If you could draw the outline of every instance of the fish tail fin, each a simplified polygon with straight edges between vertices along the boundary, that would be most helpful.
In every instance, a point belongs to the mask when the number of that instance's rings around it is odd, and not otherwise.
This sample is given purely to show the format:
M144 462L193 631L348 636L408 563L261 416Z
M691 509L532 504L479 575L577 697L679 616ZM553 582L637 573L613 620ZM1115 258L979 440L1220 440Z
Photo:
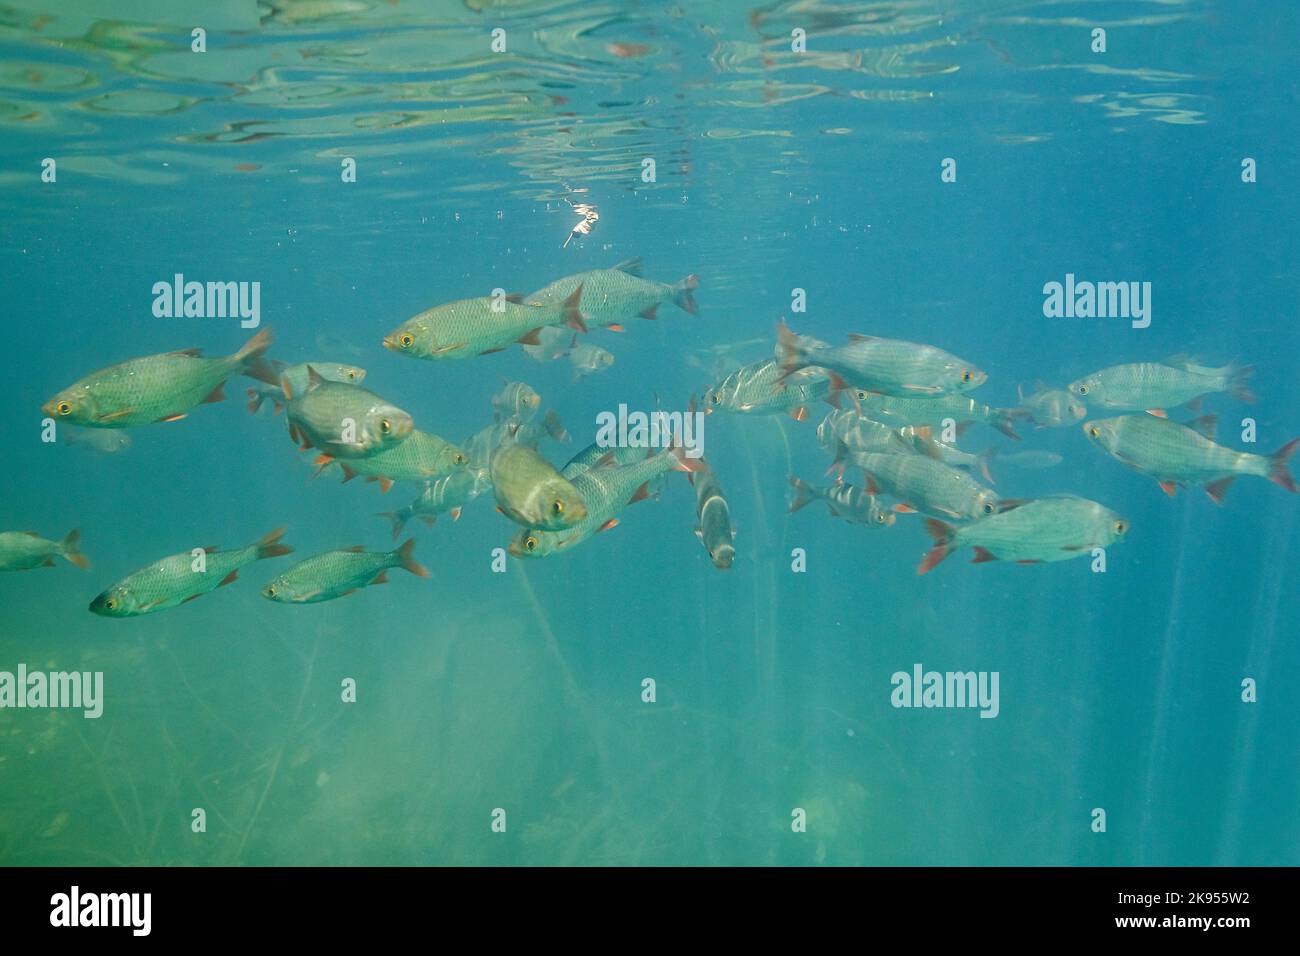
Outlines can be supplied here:
M1288 467L1288 460L1300 445L1300 438L1292 440L1269 456L1270 468L1269 479L1289 491L1294 493L1299 490L1295 479Z
M778 324L777 329L778 336L777 357L782 368L787 374L796 370L801 367L801 355L802 351L798 336L790 329L783 318ZM831 391L839 391L833 387Z
M261 330L251 339L233 356L243 374L271 385L279 384L280 377L275 368L264 357L274 340L269 327Z
M997 451L996 447L991 446L976 455L977 465L980 473L990 486L996 483L989 469L989 464L996 455Z
M795 475L789 475L789 482L795 490L795 495L791 501L789 509L790 513L796 512L815 500L816 496L812 492L811 486Z
M413 557L413 551L415 544L415 538L410 538L394 552L402 568L415 575L424 578L431 578L431 572L426 568L415 561Z
M250 414L257 414L261 407L266 396L256 388L250 387L246 391L249 398L248 407Z
M1256 400L1246 383L1255 370L1253 365L1231 365L1229 369L1228 379L1231 392L1235 398L1246 403L1253 404Z
M925 555L917 569L917 575L926 574L946 558L952 551L952 542L953 528L943 522L933 518L926 518L924 527L934 540L934 545L929 552Z
M76 566L83 569L89 569L91 563L79 550L80 529L73 529L66 535L61 544L63 557Z
M584 284L580 283L574 291L565 299L562 307L564 318L564 324L577 332L586 333L588 329L580 308L580 303Z
M392 537L394 541L399 537L405 527L411 516L411 509L408 507L395 512L390 512L378 513L378 516L386 518L391 522L392 528Z
M1020 436L1016 432L1014 428L1014 421L1019 417L1023 417L1028 414L1021 409L995 409L993 418L990 422L994 428L1012 440L1020 440Z
M256 542L257 553L255 559L260 560L292 553L294 549L288 545L281 543L281 539L285 532L286 528L280 527L268 533Z
M673 286L673 300L676 305L690 315L698 314L698 308L693 296L693 291L699 288L699 278L694 274L690 274Z

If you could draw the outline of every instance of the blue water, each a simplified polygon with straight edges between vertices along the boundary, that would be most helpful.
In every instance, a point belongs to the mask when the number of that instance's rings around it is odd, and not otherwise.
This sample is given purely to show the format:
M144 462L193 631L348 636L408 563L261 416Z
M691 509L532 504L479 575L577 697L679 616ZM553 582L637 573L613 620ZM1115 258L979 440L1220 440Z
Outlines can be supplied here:
M977 426L962 447L1059 451L1056 468L993 470L1005 497L1067 492L1098 500L1132 522L1099 575L1086 559L1034 566L968 564L966 551L921 578L914 567L931 543L914 514L879 532L831 520L820 507L788 514L788 474L819 480L828 462L814 435L819 418L709 416L704 441L737 527L735 566L718 572L694 537L694 493L680 476L574 552L492 571L492 553L518 530L485 497L431 529L412 523L428 582L405 574L337 601L299 608L269 603L258 589L297 559L346 545L393 546L383 518L420 490L315 479L278 419L244 410L242 378L180 422L131 429L132 447L107 457L41 439L41 403L72 381L125 358L190 347L227 355L252 335L231 318L154 318L152 284L171 279L258 281L275 359L349 361L428 430L458 442L488 423L502 379L529 381L574 435L570 446L541 446L558 465L592 440L599 411L682 406L724 367L770 356L777 320L835 343L854 332L939 344L989 372L978 399L1007 406L1037 379L1060 386L1102 366L1190 353L1213 365L1253 362L1256 405L1212 395L1223 444L1268 452L1300 433L1296 362L1297 80L1290 4L1238 2L748 4L357 2L179 4L17 1L0 8L0 263L7 370L0 378L0 435L9 453L0 525L57 538L79 526L91 571L66 565L0 577L0 666L104 672L105 714L0 709L0 862L8 864L1291 864L1300 860L1296 497L1257 478L1237 482L1221 508L1195 488L1172 497L1096 450L1076 427L1024 432L1020 446ZM415 362L382 349L380 338L417 311L496 289L527 293L561 276L636 257L662 282L698 274L697 317L672 308L590 337L617 357L610 370L574 383L565 360L538 365L516 348L464 362ZM94 595L151 560L202 545L244 546L281 524L296 555L245 568L237 582L178 609L122 621L88 613ZM1043 317L1043 283L1081 279L1152 282L1152 323ZM1000 673L1000 713L891 707L892 673L925 669ZM582 202L599 210L595 229L563 246ZM1240 420L1255 419L1259 443L1242 447ZM192 27L207 29L207 52L189 51ZM789 51L794 28L807 30L808 53ZM1091 52L1093 26L1107 29L1107 52ZM357 182L341 182L342 158L357 160ZM1257 161L1258 182L1242 182L1242 158ZM506 53L489 49L494 27L506 29ZM957 160L957 182L941 182L943 159Z

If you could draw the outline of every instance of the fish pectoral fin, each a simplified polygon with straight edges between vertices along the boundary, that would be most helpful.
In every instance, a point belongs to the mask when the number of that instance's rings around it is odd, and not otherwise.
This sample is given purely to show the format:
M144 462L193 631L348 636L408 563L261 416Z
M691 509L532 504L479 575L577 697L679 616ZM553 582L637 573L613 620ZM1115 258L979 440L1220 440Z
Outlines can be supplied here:
M96 420L102 422L112 421L133 414L136 410L132 407L127 407L108 413L96 416Z
M178 421L187 417L187 413L179 413L163 417L156 420L158 423L162 423Z
M213 403L223 401L226 397L223 391L224 382L217 385L199 404Z
M1179 483L1171 481L1160 481L1159 485L1161 488L1168 496L1173 497L1176 495L1176 491Z
M218 585L218 587L225 586L233 582L237 579L238 569L234 569L227 575L222 580Z
M916 513L917 509L909 504L903 502L899 502L894 505L892 510L898 513ZM832 507L832 511L834 514L834 510Z
M909 384L904 384L902 387L910 391L914 391L924 393L931 394L940 392L942 390L937 386L925 386Z
M439 347L432 350L432 354L441 354L456 350L465 347L466 343L464 342L461 342Z
M377 585L387 583L389 579L386 576L386 571L382 571L369 583L372 585Z
M621 324L613 323L605 327L611 331L620 333L625 331L624 327Z
M1158 418L1167 419L1168 417L1167 412L1162 409L1155 408L1151 409L1145 409L1148 414Z
M618 519L611 518L600 526L598 529L598 533L612 528L618 525L619 523Z
M55 567L55 562L53 557L48 557L42 564L42 566L47 567Z

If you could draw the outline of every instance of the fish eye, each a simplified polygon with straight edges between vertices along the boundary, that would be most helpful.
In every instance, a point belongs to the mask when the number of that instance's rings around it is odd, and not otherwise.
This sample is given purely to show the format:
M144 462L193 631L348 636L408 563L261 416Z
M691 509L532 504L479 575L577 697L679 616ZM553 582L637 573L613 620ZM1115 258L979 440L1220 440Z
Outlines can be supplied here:
M855 393L859 401L867 399L867 392L864 390L859 390Z
M1100 430L1098 426L1093 425L1088 428L1088 434L1093 438L1098 438L1100 434Z
M1124 535L1128 529L1128 524L1124 519L1119 519L1114 524L1114 530L1117 535Z
M71 412L72 408L71 404L66 401L61 401L56 405L56 409L59 414L66 416Z
M714 393L711 397L711 402L716 405L721 403L721 398L718 393Z
M391 431L392 426L390 420L386 418L380 420L379 427L382 433L387 434Z
M875 519L877 523L883 524L886 520L884 512L877 512Z
M964 369L961 374L961 381L964 383L968 383L972 381L974 377L972 372L968 369Z
M460 453L457 453L454 458L454 463L457 465L461 465L466 463L466 459L464 455Z
M347 373L347 378L350 380L354 380L356 377L356 372L353 370L349 370Z
M552 512L556 515L562 515L564 511L564 502L560 499L555 499L552 504Z
M530 535L525 539L524 544L525 549L529 552L534 551L538 545L538 539L534 536Z
M413 343L413 336L409 333L404 333L400 336L399 343L403 348L409 348Z
M983 504L981 511L986 515L990 515L996 510L994 505L990 501Z
M269 597L274 597L277 592L277 588L273 585L267 585L266 592Z
M117 599L109 597L105 602L105 607L109 610L114 610L117 605Z
M1080 384L1078 387L1078 392L1080 395L1084 395L1088 394L1088 386L1085 384Z

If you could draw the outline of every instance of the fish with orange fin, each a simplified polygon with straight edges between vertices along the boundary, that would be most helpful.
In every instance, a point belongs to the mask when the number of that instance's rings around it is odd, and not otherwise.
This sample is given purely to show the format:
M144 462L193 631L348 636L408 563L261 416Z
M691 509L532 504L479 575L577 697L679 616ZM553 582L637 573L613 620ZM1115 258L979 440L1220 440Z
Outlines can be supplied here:
M287 366L283 362L272 363L279 377L274 385L263 384L246 389L249 399L248 410L255 415L267 400L273 404L275 415L283 409L286 380L291 394L301 394L306 391L309 384L309 369L314 369L322 379L347 384L360 385L366 377L366 370L356 366L333 362L308 362Z
M325 451L319 454L313 463L319 466L315 475L319 475L336 463L344 475L344 483L361 474L369 481L379 483L386 493L395 481L432 481L465 467L468 462L467 454L459 447L434 434L413 429L406 439L395 445L364 458L337 459Z
M850 335L848 345L830 346L809 337L797 335L782 322L778 326L777 355L786 377L810 366L819 367L831 375L831 387L834 392L849 387L868 392L900 397L933 398L965 392L982 385L988 375L973 364L932 345L856 334Z
M477 497L492 489L488 469L484 467L467 467L428 483L423 492L410 504L394 512L385 512L378 515L389 519L392 524L393 537L394 541L400 536L409 520L416 517L429 526L434 525L438 517L449 513L453 521L458 520L463 508Z
M739 368L704 392L703 402L705 414L716 410L755 415L787 413L797 421L807 420L810 406L823 401L835 406L838 400L832 392L831 377L825 370L809 366L787 376L777 360L770 359Z
M1231 483L1238 477L1249 475L1266 478L1294 494L1298 485L1288 467L1288 460L1300 445L1300 438L1291 440L1269 456L1230 449L1213 442L1216 420L1214 415L1203 416L1186 425L1147 414L1133 414L1085 422L1082 429L1089 439L1122 464L1156 479L1166 494L1173 496L1178 486L1201 485L1215 503L1221 503Z
M563 325L579 331L587 331L578 307L583 291L580 285L562 300L543 302L517 295L487 296L446 303L420 313L406 321L383 339L383 346L398 354L426 360L463 359L500 351L512 344L539 345L541 329Z
M518 557L542 557L569 550L600 532L617 526L619 516L627 505L655 496L653 489L655 482L670 470L697 472L705 469L699 459L689 459L679 446L658 451L650 450L648 456L627 465L617 464L619 449L610 448L596 463L586 464L587 449L581 453L583 464L566 466L564 470L585 502L587 513L583 520L568 529L550 530L535 526L519 532L509 545L509 552Z
M841 443L833 469L850 463L863 469L867 479L866 490L873 495L883 491L899 500L893 510L905 513L918 511L955 520L964 520L995 514L1000 507L998 495L965 472L913 451L903 454L852 451Z
M838 483L825 488L814 486L792 474L788 479L795 490L789 509L792 514L814 501L820 500L826 503L832 517L841 517L849 522L879 528L895 524L896 517L877 497L860 488L847 483Z
M314 448L334 458L358 459L371 456L400 444L413 432L411 415L363 387L324 380L313 367L308 369L308 388L301 394L296 393L287 378L282 382L286 400L286 419L291 437L303 450Z
M1060 561L1090 555L1094 548L1105 548L1128 533L1129 521L1094 501L1072 496L1056 496L1022 501L1003 501L997 513L960 526L952 526L936 519L927 519L925 525L935 542L917 569L918 575L927 573L954 551L963 547L973 547L975 552L973 563L1002 560L1025 564Z
M587 271L559 279L528 296L528 300L553 306L580 294L578 305L586 328L603 327L622 332L622 323L637 317L654 320L660 306L670 302L688 314L695 315L698 310L693 294L699 286L698 276L689 275L674 285L642 277L642 263L639 257L621 262L612 268Z
M1185 404L1191 407L1204 395L1229 391L1242 402L1254 402L1246 382L1254 370L1252 366L1231 364L1220 368L1200 366L1182 354L1158 363L1135 363L1105 368L1072 382L1068 387L1069 391L1092 404L1115 410L1150 410L1156 413Z
M387 583L387 570L401 568L418 577L429 578L432 573L413 559L414 539L408 539L402 546L390 552L368 552L361 546L331 551L310 558L285 571L262 589L262 596L278 603L296 604L317 603L340 598L367 586Z
M233 375L242 374L271 384L277 381L274 370L263 356L272 344L270 329L263 329L232 355L214 358L202 357L200 349L190 349L132 359L95 372L61 391L42 406L42 411L57 422L68 422L86 427L121 428L157 422L182 420L195 406L224 400L223 384Z
M254 562L291 553L293 548L280 542L285 529L281 528L269 533L252 545L231 551L219 551L214 547L198 548L161 559L127 576L97 596L88 608L92 613L107 617L134 617L178 606L234 581L240 569Z
M75 528L59 542L42 538L37 532L31 531L0 532L0 571L14 571L55 566L55 556L62 557L78 567L85 569L89 567L89 562L79 550L80 531Z

